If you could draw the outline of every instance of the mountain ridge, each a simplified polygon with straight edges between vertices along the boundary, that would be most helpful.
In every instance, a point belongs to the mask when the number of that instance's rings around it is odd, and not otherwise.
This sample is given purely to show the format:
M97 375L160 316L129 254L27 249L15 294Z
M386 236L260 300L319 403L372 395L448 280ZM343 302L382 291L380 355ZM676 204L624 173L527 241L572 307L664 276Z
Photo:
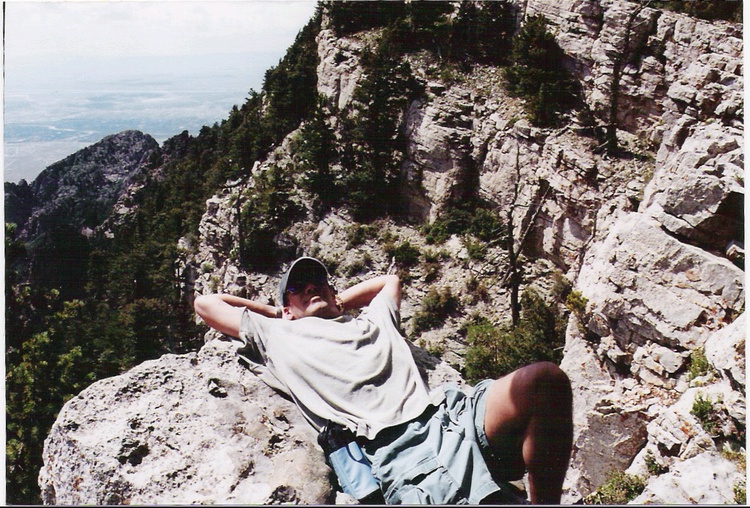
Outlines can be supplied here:
M49 166L28 185L28 190L13 195L16 188L25 187L22 183L17 186L6 183L6 200L25 202L31 213L13 215L13 219L18 220L21 237L28 239L44 234L50 226L45 222L54 222L53 217L62 215L67 224L79 230L97 228L111 212L111 208L128 182L138 177L145 168L150 157L159 152L159 144L150 136L134 129L104 137L99 141Z

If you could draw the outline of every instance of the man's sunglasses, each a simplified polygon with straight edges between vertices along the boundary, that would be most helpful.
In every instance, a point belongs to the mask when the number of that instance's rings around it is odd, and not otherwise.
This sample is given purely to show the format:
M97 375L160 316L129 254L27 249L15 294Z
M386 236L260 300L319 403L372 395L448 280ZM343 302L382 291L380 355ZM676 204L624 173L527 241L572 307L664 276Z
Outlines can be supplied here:
M308 284L311 284L317 287L328 285L327 277L323 276L316 277L310 277L306 279L292 282L288 282L286 290L287 292L293 294L297 294L302 293Z

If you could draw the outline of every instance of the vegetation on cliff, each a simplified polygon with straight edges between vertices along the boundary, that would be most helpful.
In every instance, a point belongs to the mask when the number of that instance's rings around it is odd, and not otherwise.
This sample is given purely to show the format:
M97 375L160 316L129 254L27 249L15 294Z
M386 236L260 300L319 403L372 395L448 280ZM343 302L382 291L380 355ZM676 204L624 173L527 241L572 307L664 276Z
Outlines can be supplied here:
M168 352L181 353L199 348L203 331L197 327L177 265L184 256L176 242L183 236L195 238L207 199L229 180L248 177L254 161L261 159L314 109L317 59L315 40L321 18L315 17L301 32L279 65L267 71L262 92L251 91L245 105L233 108L226 120L204 128L194 137L185 132L168 140L150 160L151 171L144 172L137 183L140 188L133 193L134 213L110 230L87 238L79 233L80 224L65 223L66 215L58 216L63 222L46 237L44 250L38 243L25 246L16 237L17 226L6 227L6 325L7 502L14 504L38 504L40 500L36 477L41 466L43 441L63 403L97 379L115 375L141 362ZM25 277L29 264L35 271L35 284L29 285ZM68 266L71 259L78 260L75 271Z

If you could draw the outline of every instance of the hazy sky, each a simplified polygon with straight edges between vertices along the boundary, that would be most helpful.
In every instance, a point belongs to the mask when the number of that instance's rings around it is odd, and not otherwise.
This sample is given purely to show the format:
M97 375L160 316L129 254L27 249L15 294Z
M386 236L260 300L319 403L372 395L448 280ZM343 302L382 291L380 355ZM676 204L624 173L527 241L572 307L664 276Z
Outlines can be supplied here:
M276 48L286 49L302 27L313 16L316 0L165 0L119 1L115 0L51 1L11 0L6 2L6 31L5 35L6 65L11 66L28 62L39 63L54 62L58 57L103 56L110 57L144 55L189 55L238 52Z

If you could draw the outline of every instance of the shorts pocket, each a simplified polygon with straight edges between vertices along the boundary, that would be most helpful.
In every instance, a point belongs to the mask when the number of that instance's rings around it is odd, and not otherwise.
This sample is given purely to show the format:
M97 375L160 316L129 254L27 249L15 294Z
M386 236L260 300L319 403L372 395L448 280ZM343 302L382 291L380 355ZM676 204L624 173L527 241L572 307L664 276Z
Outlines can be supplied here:
M387 488L385 495L385 499L388 504L465 504L469 501L462 495L460 487L446 469L436 459L432 458L418 464L413 468L398 476Z

